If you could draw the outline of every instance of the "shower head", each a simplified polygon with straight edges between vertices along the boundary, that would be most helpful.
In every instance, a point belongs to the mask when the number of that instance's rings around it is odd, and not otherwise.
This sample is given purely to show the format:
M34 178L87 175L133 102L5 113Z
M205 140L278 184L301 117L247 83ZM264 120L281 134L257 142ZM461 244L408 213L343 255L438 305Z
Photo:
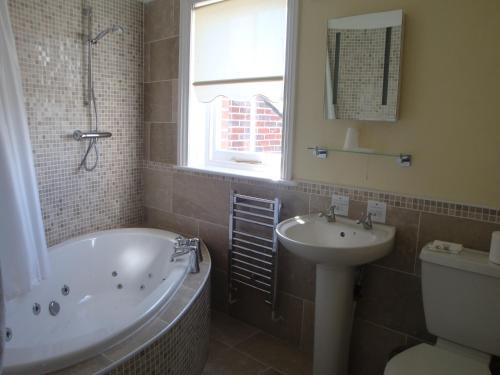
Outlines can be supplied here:
M107 35L107 34L112 33L123 33L124 30L123 27L122 27L118 25L112 25L112 26L98 33L95 38L91 39L91 43L94 44L98 44L96 43Z

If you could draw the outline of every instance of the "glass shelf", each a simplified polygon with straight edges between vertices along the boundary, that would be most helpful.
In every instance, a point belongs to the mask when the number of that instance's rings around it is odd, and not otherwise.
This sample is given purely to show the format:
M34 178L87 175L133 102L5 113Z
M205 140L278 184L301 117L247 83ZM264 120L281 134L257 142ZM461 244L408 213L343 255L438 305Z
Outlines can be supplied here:
M395 158L400 166L406 167L410 167L412 162L412 155L407 153L393 153L379 152L374 150L354 149L328 148L316 146L314 147L308 147L307 149L313 151L313 155L321 159L326 159L329 152L338 152L356 154L366 155L370 155L382 157L390 157Z

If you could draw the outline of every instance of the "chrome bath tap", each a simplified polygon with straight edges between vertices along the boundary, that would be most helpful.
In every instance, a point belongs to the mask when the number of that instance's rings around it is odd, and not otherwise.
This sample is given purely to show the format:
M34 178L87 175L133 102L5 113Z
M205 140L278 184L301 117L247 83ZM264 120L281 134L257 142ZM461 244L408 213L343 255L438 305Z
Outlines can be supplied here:
M327 212L320 212L319 215L321 217L326 217L328 222L334 222L336 221L335 208L337 206L333 205L332 205Z
M199 238L191 238L187 239L183 237L177 237L176 242L174 246L174 251L171 257L171 262L174 262L177 257L187 254L190 254L189 267L189 273L199 273L200 269L199 263L203 260Z

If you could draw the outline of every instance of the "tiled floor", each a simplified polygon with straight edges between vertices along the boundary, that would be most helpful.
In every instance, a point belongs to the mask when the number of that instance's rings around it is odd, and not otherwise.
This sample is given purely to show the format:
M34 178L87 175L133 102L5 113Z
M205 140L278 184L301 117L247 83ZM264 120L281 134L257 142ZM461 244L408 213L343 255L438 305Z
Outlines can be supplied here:
M300 351L294 346L265 333L254 327L246 324L227 315L216 311L212 311L211 338L210 348L208 361L202 375L307 375L312 373L312 359L310 355Z

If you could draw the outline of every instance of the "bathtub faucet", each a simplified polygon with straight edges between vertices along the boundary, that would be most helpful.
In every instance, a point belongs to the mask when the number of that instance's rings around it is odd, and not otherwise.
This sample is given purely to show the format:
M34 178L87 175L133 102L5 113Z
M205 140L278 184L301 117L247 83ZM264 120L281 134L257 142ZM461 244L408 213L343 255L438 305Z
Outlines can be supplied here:
M186 254L190 254L190 262L189 266L190 270L190 273L198 273L200 269L199 263L203 260L202 256L200 243L200 239L196 238L191 238L187 239L183 237L177 237L176 242L174 246L174 252L171 257L171 263L178 257Z

